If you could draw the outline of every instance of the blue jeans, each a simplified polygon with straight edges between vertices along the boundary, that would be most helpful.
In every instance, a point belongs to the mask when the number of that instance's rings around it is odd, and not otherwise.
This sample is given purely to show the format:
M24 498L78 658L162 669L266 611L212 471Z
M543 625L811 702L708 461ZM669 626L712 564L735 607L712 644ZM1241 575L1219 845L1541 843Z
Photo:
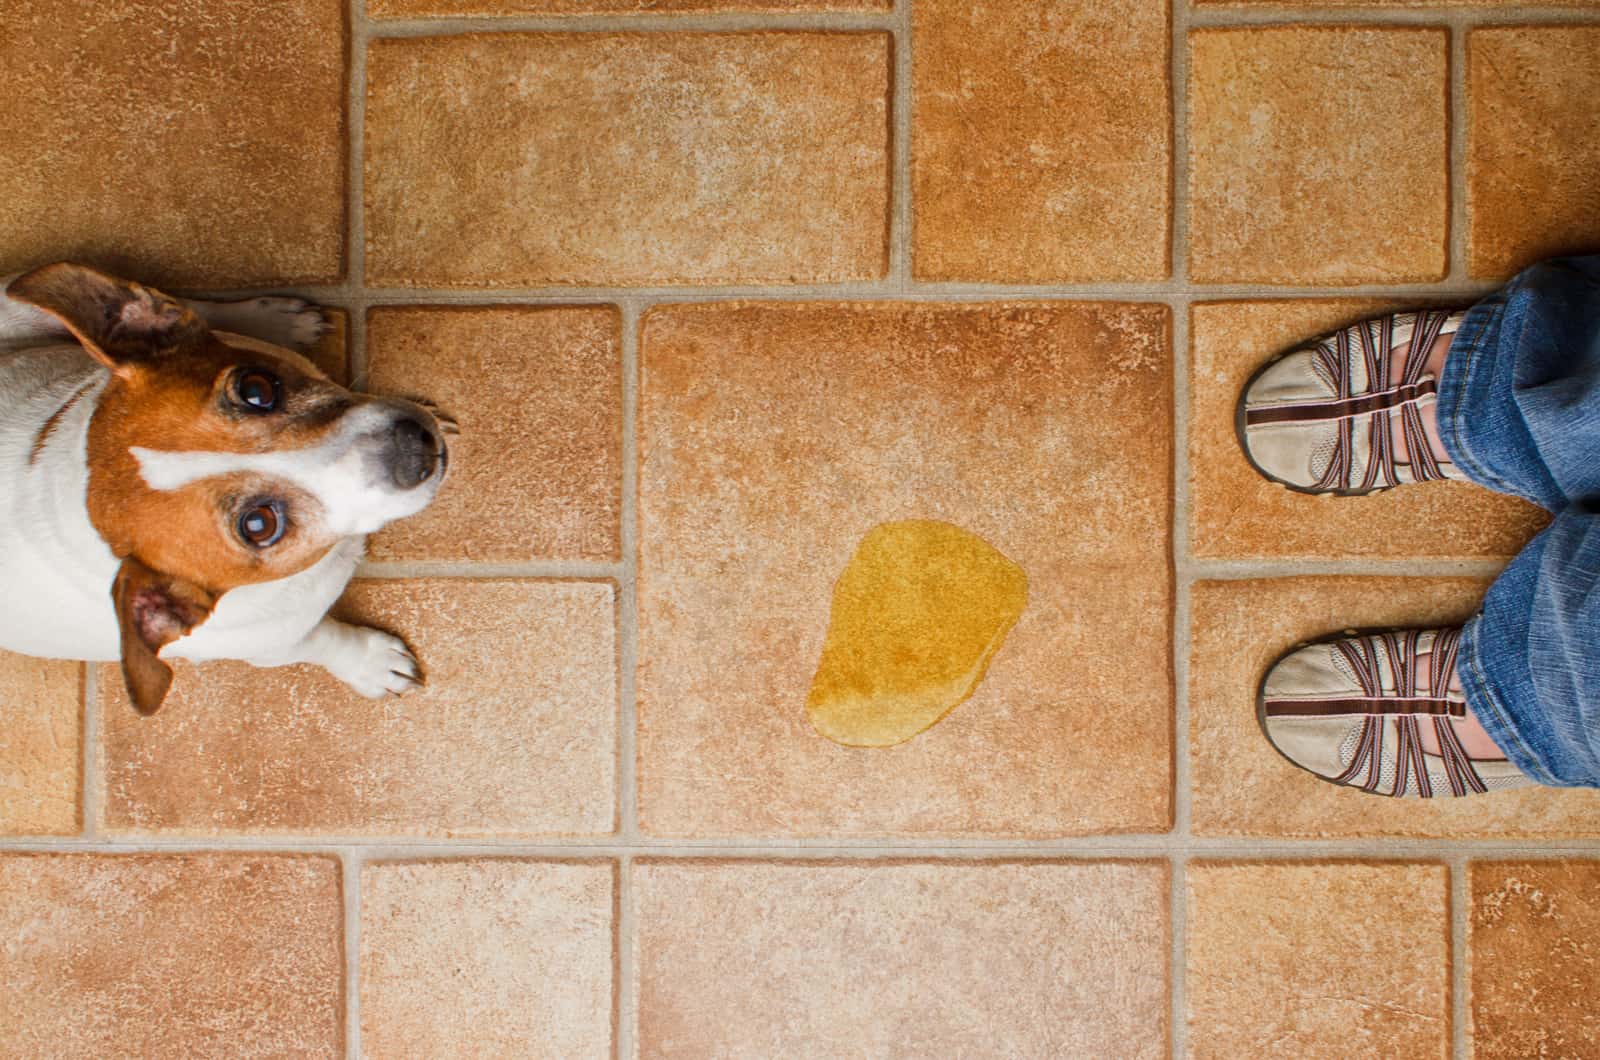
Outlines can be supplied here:
M1481 611L1464 629L1458 671L1470 709L1514 766L1547 785L1600 787L1600 256L1552 260L1528 269L1502 290L1472 308L1453 341L1440 379L1437 412L1443 447L1462 472L1478 484L1526 498L1556 514L1552 524L1525 547L1490 588Z

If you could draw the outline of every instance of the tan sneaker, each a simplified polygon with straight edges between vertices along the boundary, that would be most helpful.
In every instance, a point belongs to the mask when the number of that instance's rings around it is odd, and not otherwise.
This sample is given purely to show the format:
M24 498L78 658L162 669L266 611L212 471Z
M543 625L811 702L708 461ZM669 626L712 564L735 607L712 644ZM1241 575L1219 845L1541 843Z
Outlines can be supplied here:
M1436 401L1437 379L1425 369L1434 340L1457 330L1467 311L1425 310L1373 318L1332 333L1269 362L1247 383L1236 410L1236 430L1248 460L1264 476L1298 492L1360 495L1411 482L1465 477L1428 443L1419 409ZM1398 438L1403 438L1407 460L1398 459ZM1398 357L1403 359L1397 382L1391 382Z
M1449 719L1468 715L1463 696L1447 690L1459 646L1460 628L1345 635L1298 647L1280 658L1265 674L1258 697L1258 719L1267 738L1286 759L1326 780L1383 796L1420 798L1462 796L1535 784L1505 759L1471 759L1464 750ZM1421 734L1423 724L1432 726L1440 754L1424 752ZM1429 679L1424 692L1420 679L1425 671Z

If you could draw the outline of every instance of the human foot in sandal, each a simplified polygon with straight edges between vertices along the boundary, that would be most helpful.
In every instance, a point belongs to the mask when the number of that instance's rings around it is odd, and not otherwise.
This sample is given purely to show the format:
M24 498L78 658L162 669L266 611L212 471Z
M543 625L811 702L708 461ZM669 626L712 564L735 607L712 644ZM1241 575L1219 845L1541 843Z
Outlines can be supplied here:
M1534 784L1505 758L1469 710L1454 674L1460 628L1346 635L1302 646L1281 657L1264 676L1258 699L1258 718L1270 743L1292 763L1334 783L1392 797L1445 797L1475 794Z
M1359 495L1411 482L1465 477L1451 464L1439 441L1436 418L1437 383L1451 341L1466 313L1426 310L1374 318L1323 336L1268 363L1247 383L1237 408L1236 427L1247 458L1263 476L1299 492Z

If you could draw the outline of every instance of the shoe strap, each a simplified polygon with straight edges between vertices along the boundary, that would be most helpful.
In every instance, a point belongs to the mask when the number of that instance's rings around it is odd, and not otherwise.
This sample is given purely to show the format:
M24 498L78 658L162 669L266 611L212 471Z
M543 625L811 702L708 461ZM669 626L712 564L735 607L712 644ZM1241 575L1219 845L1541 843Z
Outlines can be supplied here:
M1437 395L1437 379L1424 373L1430 349L1440 335L1457 330L1461 313L1424 309L1415 313L1393 314L1357 323L1330 335L1316 346L1315 361L1336 392L1324 400L1260 406L1246 410L1246 427L1278 423L1333 422L1336 426L1335 447L1313 490L1366 490L1448 477L1427 440L1419 405ZM1399 383L1388 384L1395 355L1395 335L1400 323L1411 324ZM1367 460L1358 475L1356 467L1355 432L1362 417L1366 419ZM1410 458L1409 463L1397 461L1391 417L1397 415ZM1366 385L1358 394L1355 388L1354 369L1359 362Z

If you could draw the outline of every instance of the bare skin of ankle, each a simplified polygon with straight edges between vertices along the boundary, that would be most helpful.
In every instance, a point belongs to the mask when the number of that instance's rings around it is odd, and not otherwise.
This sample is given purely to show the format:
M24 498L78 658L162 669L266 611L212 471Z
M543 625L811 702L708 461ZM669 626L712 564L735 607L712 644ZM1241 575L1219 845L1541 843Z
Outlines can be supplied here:
M1440 461L1449 460L1439 438L1436 409L1436 401L1426 401L1418 407L1427 441L1436 459ZM1426 363L1425 373L1439 379L1449 348L1454 337L1454 333L1439 336L1431 346ZM1410 462L1409 448L1399 425L1399 416L1392 416L1391 421L1396 457L1399 461ZM1404 357L1394 357L1391 363L1390 385L1398 385L1404 370Z
M1475 760L1503 759L1505 756L1468 708L1468 714L1463 718L1452 719L1451 723L1468 757ZM1432 724L1421 724L1418 729L1423 749L1428 754L1440 754L1436 733ZM1424 663L1419 666L1419 690L1425 693L1430 691L1428 666ZM1448 686L1451 692L1461 693L1461 685L1456 670L1452 669Z

